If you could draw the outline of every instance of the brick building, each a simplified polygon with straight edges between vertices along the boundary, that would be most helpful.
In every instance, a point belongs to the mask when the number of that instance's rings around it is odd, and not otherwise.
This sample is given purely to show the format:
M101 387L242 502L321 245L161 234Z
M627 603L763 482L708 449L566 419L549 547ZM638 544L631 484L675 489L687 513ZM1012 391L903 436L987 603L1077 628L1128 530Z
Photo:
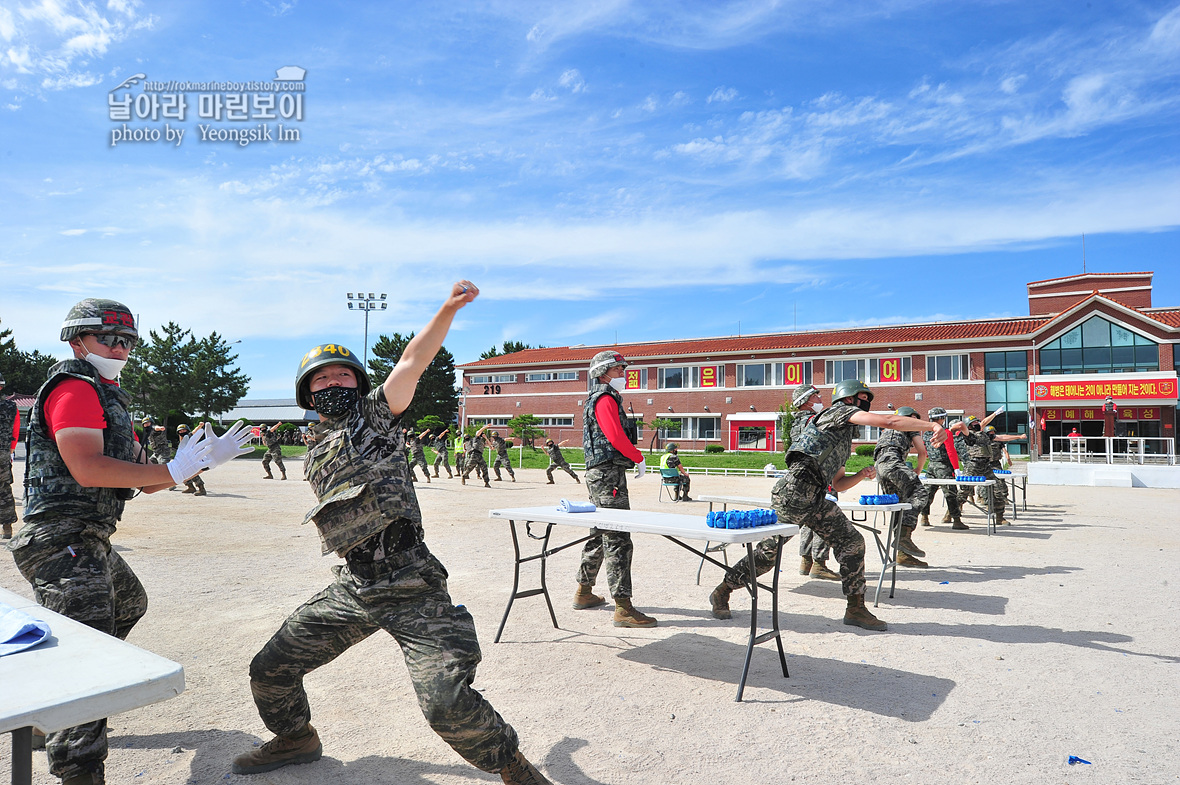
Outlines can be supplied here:
M1113 422L1127 436L1174 437L1177 390L1174 350L1180 336L1180 306L1152 307L1152 272L1084 274L1028 283L1029 315L1025 317L597 346L584 345L533 349L462 365L461 422L503 424L522 413L534 414L552 438L580 445L589 358L603 349L618 349L630 362L623 399L629 411L647 423L658 417L674 424L665 434L690 450L717 443L729 450L779 451L778 420L790 389L802 381L816 385L829 403L832 386L846 378L860 378L875 391L873 411L884 412L911 405L923 414L938 405L955 414L985 415L1003 406L1005 410L993 423L1001 433L1024 434L1035 424L1037 443L1047 450L1047 437L1067 435L1075 426L1084 436L1110 435ZM1102 411L1107 394L1115 399L1117 415ZM860 441L875 441L875 429L861 428ZM1028 451L1022 442L1014 451Z

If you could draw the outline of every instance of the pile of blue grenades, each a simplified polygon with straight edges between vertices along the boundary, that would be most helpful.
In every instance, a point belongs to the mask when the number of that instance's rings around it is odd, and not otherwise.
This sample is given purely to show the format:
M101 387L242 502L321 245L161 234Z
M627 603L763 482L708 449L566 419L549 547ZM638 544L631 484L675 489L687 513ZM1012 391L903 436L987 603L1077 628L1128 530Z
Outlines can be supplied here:
M766 509L751 509L749 510L734 510L709 512L706 517L706 522L708 527L720 529L742 529L773 525L777 523L777 515L774 510Z
M861 495L859 498L859 504L864 505L889 505L899 503L899 496L895 494L875 494L873 495Z
M985 476L977 475L956 474L955 479L960 482L983 482L989 479Z

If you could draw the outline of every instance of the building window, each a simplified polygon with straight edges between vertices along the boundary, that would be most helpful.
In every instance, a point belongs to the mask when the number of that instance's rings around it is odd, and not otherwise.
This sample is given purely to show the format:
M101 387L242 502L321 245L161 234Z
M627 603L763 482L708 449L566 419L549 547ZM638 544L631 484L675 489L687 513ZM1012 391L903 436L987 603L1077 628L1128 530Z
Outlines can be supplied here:
M874 442L878 440L881 432L880 428L869 426L855 426L856 429L854 437L854 441L861 441Z
M542 417L540 418L542 427L573 427L573 417Z
M1109 373L1159 371L1159 347L1155 342L1096 315L1040 349L1040 373L1049 374Z
M764 450L768 449L768 445L767 426L739 426L738 431L738 450Z
M526 374L526 381L531 382L554 381L577 380L577 371L570 371L568 372L535 372Z
M671 417L666 419L677 424L675 426L662 431L663 438L693 440L715 440L719 438L720 426L720 417Z
M826 361L825 384L837 384L848 379L859 379L870 385L882 383L911 382L912 366L911 358L907 356L896 358L871 358L867 359Z
M758 386L768 386L772 378L772 364L738 364L736 368L737 387Z
M796 386L802 384L812 384L812 361L799 361L797 362L781 362L773 364L774 386Z
M680 389L724 386L724 366L713 366L662 367L658 369L657 384L657 389ZM646 386L646 378L643 385Z
M686 387L685 380L685 373L687 369L682 367L667 367L658 369L658 378L657 387L660 389L678 389Z
M998 434L1026 434L1028 429L1028 410L1027 355L1025 351L1009 351L1005 352L988 352L984 354L985 382L985 409L988 414L1004 406L1004 411L991 422ZM1027 443L1013 442L1006 445L1012 454L1027 452Z
M926 358L927 381L953 381L969 379L969 355L964 354L960 355L931 355Z
M492 426L506 426L510 418L506 417L469 417L467 421L467 426L473 426L477 428L487 425Z
M492 377L489 375L473 375L468 377L468 381L472 384L487 384L491 383Z

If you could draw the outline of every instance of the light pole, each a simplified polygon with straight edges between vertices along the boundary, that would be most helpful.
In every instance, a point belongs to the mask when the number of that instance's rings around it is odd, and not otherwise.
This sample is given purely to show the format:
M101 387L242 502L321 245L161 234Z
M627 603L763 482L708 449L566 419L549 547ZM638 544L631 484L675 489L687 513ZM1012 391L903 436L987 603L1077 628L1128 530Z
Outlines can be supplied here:
M354 293L347 293L348 306L349 310L360 310L365 312L365 333L363 357L363 364L367 371L367 345L368 319L370 311L377 310L379 305L381 310L387 310L387 293L375 294L371 292L367 294L359 292L354 297Z

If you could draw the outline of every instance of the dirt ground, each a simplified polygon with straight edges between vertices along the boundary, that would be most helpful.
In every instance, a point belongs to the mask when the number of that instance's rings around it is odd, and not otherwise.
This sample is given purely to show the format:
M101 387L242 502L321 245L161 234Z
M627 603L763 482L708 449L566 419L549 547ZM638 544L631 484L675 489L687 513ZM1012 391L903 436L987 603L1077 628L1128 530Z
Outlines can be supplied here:
M749 597L735 595L733 620L717 621L710 616L706 597L721 571L708 565L696 586L697 557L660 537L635 535L635 605L660 619L654 630L616 629L609 609L571 610L578 547L551 557L547 573L561 629L553 629L540 596L517 601L499 644L492 644L512 584L512 552L507 523L489 520L487 510L585 498L584 489L562 474L551 487L536 469L489 489L442 479L418 486L429 546L449 569L451 596L474 614L485 656L475 684L519 732L526 755L562 785L870 782L875 783L1160 783L1180 781L1180 584L1175 563L1180 544L1180 493L1174 490L1030 487L1027 514L989 538L974 509L962 534L942 524L916 532L932 568L900 570L895 598L882 597L878 614L891 628L880 634L843 626L840 584L800 577L794 541L784 557L780 618L791 677L783 678L772 643L756 648L743 703L734 701L749 624ZM151 608L128 640L184 665L187 689L174 699L111 718L107 782L386 785L498 782L468 765L432 733L421 717L397 645L381 632L307 678L314 718L325 748L321 762L248 777L229 774L232 757L268 737L249 695L247 663L292 609L329 582L335 557L322 557L316 532L299 523L314 499L293 461L290 481L264 481L258 462L240 461L207 474L208 498L164 492L131 501L114 543L148 588ZM771 479L694 477L693 494L769 495ZM630 482L633 508L670 511L674 506L657 502L658 475ZM0 586L30 597L30 589L8 557L0 558ZM43 753L34 754L34 783L51 783ZM881 564L870 542L867 568L872 587ZM581 529L557 528L555 543L579 537ZM0 741L0 771L10 766L10 746ZM708 510L699 502L676 505L676 512ZM1068 766L1071 754L1092 762Z

